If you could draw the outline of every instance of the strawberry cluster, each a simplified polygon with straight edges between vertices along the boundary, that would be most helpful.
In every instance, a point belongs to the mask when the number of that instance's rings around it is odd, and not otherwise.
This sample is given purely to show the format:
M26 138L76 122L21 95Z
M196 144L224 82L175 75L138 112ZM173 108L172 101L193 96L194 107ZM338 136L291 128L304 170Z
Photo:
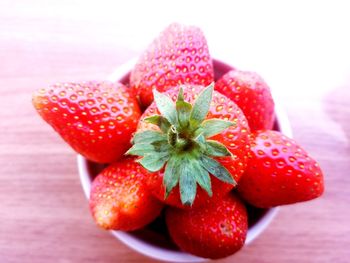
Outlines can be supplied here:
M60 83L39 91L32 96L34 106L43 119L50 124L75 151L91 161L106 164L106 168L100 172L93 182L90 197L90 207L93 218L101 228L130 231L145 227L164 211L165 219L170 236L180 249L198 256L209 258L221 258L233 254L244 245L248 227L248 215L246 205L267 208L309 200L319 197L324 191L323 175L318 163L302 148L295 141L272 129L275 121L274 104L269 87L257 73L234 69L214 79L214 68L205 37L199 28L172 24L161 33L141 56L131 72L129 81L125 83L97 82Z

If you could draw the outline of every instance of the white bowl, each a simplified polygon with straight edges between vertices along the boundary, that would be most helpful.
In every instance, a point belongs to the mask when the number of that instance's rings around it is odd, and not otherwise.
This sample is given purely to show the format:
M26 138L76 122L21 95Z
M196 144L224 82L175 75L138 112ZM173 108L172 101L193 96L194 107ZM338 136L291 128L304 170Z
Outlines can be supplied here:
M197 257L179 250L165 233L166 230L163 219L158 219L142 230L130 232L118 231L110 231L111 234L132 249L148 257L163 261L172 262L201 262L208 261L209 259ZM264 209L260 209L248 206L248 214L250 217L249 227L245 244L246 245L250 244L253 240L259 236L270 223L278 211L278 208ZM77 160L80 179L86 198L89 199L92 180L105 166L98 164L89 161L78 154ZM291 138L292 134L291 128L287 116L275 101L275 106L276 120L274 129L278 130ZM114 81L119 81L123 83L128 83L130 71L135 63L135 59L118 68L110 77L109 80ZM215 79L217 79L232 68L232 67L218 60L214 60Z

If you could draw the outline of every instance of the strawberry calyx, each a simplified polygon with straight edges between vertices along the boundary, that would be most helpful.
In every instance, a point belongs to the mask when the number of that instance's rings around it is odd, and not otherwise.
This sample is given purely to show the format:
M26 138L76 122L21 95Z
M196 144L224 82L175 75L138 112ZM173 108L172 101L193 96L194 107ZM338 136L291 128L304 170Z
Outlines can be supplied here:
M218 119L207 119L206 117L209 111L214 87L213 82L201 92L193 104L191 104L185 101L182 86L180 89L175 103L168 96L155 90L153 92L155 102L160 114L145 118L143 121L159 126L159 130L149 130L141 132L135 134L132 140L133 145L126 154L141 156L138 162L145 168L151 172L156 172L160 170L165 166L163 181L165 188L165 197L166 199L175 186L179 185L180 197L182 204L192 206L196 196L197 184L211 196L212 194L210 174L222 181L236 185L236 182L226 168L215 159L215 157L232 156L231 152L221 143L209 138L220 133L231 126L235 125L234 122Z

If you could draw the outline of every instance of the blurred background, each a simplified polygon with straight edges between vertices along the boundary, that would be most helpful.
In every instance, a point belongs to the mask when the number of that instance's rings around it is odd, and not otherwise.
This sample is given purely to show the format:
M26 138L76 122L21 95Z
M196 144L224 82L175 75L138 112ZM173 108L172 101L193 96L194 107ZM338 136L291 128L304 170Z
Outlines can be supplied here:
M42 75L62 70L59 57L54 57L63 51L71 56L71 62L96 67L96 74L101 73L107 67L112 71L117 66L138 55L166 25L174 21L200 26L206 34L211 52L214 57L224 60L239 68L253 70L261 74L270 85L277 98L293 100L295 106L316 107L309 99L320 99L327 96L331 89L348 83L350 76L350 64L349 9L345 1L202 1L137 1L133 0L123 1L10 1L2 0L0 4L0 14L1 60L7 62L0 65L1 74L15 74L19 71L30 68L30 73ZM68 65L64 65L65 70L70 71L72 75L71 79L80 78ZM16 54L17 60L8 59L10 46ZM56 80L51 77L47 82L41 78L39 85L46 85ZM106 75L97 75L101 78ZM2 85L1 89L8 88Z
M79 182L74 154L35 113L31 105L31 93L37 89L58 81L72 81L92 79L105 79L119 66L140 54L155 37L172 21L200 26L205 33L212 56L239 68L258 72L272 88L276 101L283 106L290 120L295 139L319 161L324 170L326 178L326 193L320 200L283 208L267 231L255 242L233 258L222 262L271 262L348 262L350 255L350 214L349 210L350 194L350 150L349 146L350 128L350 10L347 1L153 1L102 1L70 1L66 0L56 1L32 0L24 1L0 0L0 130L0 225L0 262L153 262L126 248L106 233L97 229L91 219Z

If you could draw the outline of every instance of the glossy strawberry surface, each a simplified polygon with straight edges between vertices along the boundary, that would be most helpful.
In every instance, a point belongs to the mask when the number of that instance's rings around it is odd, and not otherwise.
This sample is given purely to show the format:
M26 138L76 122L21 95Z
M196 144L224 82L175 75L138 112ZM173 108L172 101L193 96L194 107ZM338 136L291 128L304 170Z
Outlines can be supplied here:
M305 201L319 197L324 192L324 187L323 174L318 163L302 148L293 140L276 131L259 131L253 134L252 139L251 150L247 169L241 179L238 186L239 193L246 201L255 206L265 208Z
M216 82L215 87L216 90L225 95L236 103L241 108L245 115L252 131L263 129L272 129L275 117L274 110L274 102L270 90L268 86L261 76L254 72L238 70L231 70L223 76Z
M45 121L49 123L72 148L78 153L90 160L101 163L109 163L115 161L123 155L130 146L130 141L132 134L136 129L141 113L136 98L127 87L119 83L103 82L89 81L91 82L71 83L60 83L53 85L46 89L39 90L33 97L33 104L37 111Z
M161 202L152 196L145 185L145 180L149 175L148 171L144 169L141 165L135 162L133 158L126 158L112 164L103 170L94 180L91 187L90 202L90 209L96 224L105 229L123 230L128 231L138 229L153 221L160 213L163 206Z
M170 235L174 241L182 250L193 254L197 256L214 259L226 257L238 251L244 244L246 238L248 226L247 215L246 209L243 203L236 197L232 194L228 194L216 202L212 202L206 206L198 209L186 210L175 208L168 208L166 211L166 221Z
M151 104L153 100L152 90L156 89L161 92L180 84L188 83L192 84L209 85L214 79L212 60L209 53L207 42L203 33L199 28L192 26L186 26L174 23L167 27L150 45L145 52L143 52L131 73L130 82L131 87L135 89L141 103L145 107Z

